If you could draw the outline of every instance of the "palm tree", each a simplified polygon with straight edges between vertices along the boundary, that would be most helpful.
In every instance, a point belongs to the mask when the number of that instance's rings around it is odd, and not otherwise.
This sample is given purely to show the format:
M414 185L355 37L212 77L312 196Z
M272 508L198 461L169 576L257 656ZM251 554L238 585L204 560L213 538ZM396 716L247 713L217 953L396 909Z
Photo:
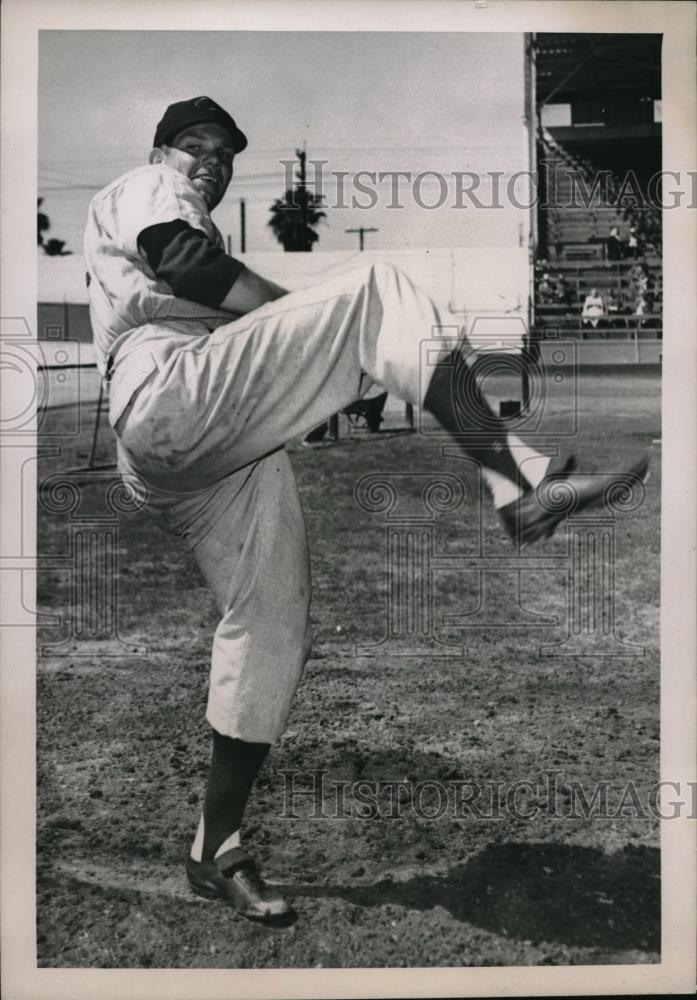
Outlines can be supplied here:
M319 238L315 228L322 219L327 215L321 208L322 198L301 185L294 189L286 190L284 197L275 201L270 209L271 215L268 225L286 252L310 251Z

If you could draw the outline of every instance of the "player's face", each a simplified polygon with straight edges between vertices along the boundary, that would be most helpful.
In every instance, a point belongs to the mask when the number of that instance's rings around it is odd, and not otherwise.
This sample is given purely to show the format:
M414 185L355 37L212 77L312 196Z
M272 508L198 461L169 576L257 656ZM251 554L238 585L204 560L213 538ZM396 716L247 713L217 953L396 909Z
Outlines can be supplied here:
M177 135L172 141L171 146L164 147L162 161L187 176L204 199L210 211L214 209L223 198L233 174L233 163L235 152L232 137L223 127L212 123L205 123L188 127Z

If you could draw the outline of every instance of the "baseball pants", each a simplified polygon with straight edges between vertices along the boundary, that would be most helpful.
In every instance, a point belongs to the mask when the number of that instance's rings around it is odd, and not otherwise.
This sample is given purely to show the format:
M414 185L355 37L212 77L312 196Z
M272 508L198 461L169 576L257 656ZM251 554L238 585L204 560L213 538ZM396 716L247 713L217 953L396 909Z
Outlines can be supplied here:
M421 404L427 388L420 377L420 342L433 336L435 326L457 327L457 320L437 307L402 271L385 264L370 264L305 290L292 293L210 333L181 340L181 326L167 322L179 344L165 353L116 423L121 471L143 481L146 511L166 530L186 540L216 598L221 618L214 637L207 719L222 734L252 742L274 742L283 731L294 694L310 649L309 611L310 593L309 563L302 512L290 462L283 446L363 395L375 383L409 403ZM151 353L163 352L162 324L156 324Z

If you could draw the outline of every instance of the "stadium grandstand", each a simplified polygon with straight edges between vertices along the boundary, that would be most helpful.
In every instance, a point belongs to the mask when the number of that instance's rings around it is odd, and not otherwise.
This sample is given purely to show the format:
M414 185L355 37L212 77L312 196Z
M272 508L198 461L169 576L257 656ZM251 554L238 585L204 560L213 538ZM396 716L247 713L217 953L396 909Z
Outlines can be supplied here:
M660 190L655 180L661 169L661 36L644 34L548 34L531 35L529 45L536 130L535 152L538 183L538 205L533 227L535 249L534 324L537 336L543 340L557 334L588 340L644 341L642 355L658 362L660 356L662 288ZM646 350L654 340L655 351Z

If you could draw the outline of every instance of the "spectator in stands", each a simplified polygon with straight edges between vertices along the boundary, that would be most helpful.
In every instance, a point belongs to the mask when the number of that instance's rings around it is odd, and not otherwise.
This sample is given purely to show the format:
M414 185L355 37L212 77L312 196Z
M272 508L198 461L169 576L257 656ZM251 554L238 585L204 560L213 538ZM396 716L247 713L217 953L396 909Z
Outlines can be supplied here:
M660 330L660 316L655 314L661 309L657 307L656 292L650 286L645 296L645 316L642 322L642 326Z
M654 299L654 293L651 284L651 277L644 264L641 264L635 284L637 294L635 308L635 315L642 318L640 325L645 325L643 318L647 314L652 312Z
M606 256L609 261L617 261L622 259L624 255L624 243L620 237L618 227L613 225L606 243Z
M630 291L633 297L635 304L639 297L646 299L650 289L650 276L645 264L643 262L634 264L628 273L630 281Z
M634 315L638 322L638 326L641 327L644 325L644 318L647 311L646 304L646 300L643 293L640 293L635 304Z
M538 287L538 299L540 303L547 304L554 302L554 289L549 274L545 272L542 276L542 278Z
M640 256L641 252L641 245L638 230L636 225L632 224L629 228L627 245L628 255L634 259Z
M603 298L598 292L596 288L592 288L584 301L582 311L582 318L583 326L597 328L600 322L605 316L605 307Z
M620 309L620 305L618 297L614 289L610 288L607 293L605 301L605 308L608 328L613 329L619 325L618 318Z
M639 279L644 271L643 265L640 263L635 263L629 270L627 273L630 281L633 287L636 287Z
M556 279L556 283L554 289L554 300L557 305L569 307L572 303L573 291L565 280L563 274L559 274Z

